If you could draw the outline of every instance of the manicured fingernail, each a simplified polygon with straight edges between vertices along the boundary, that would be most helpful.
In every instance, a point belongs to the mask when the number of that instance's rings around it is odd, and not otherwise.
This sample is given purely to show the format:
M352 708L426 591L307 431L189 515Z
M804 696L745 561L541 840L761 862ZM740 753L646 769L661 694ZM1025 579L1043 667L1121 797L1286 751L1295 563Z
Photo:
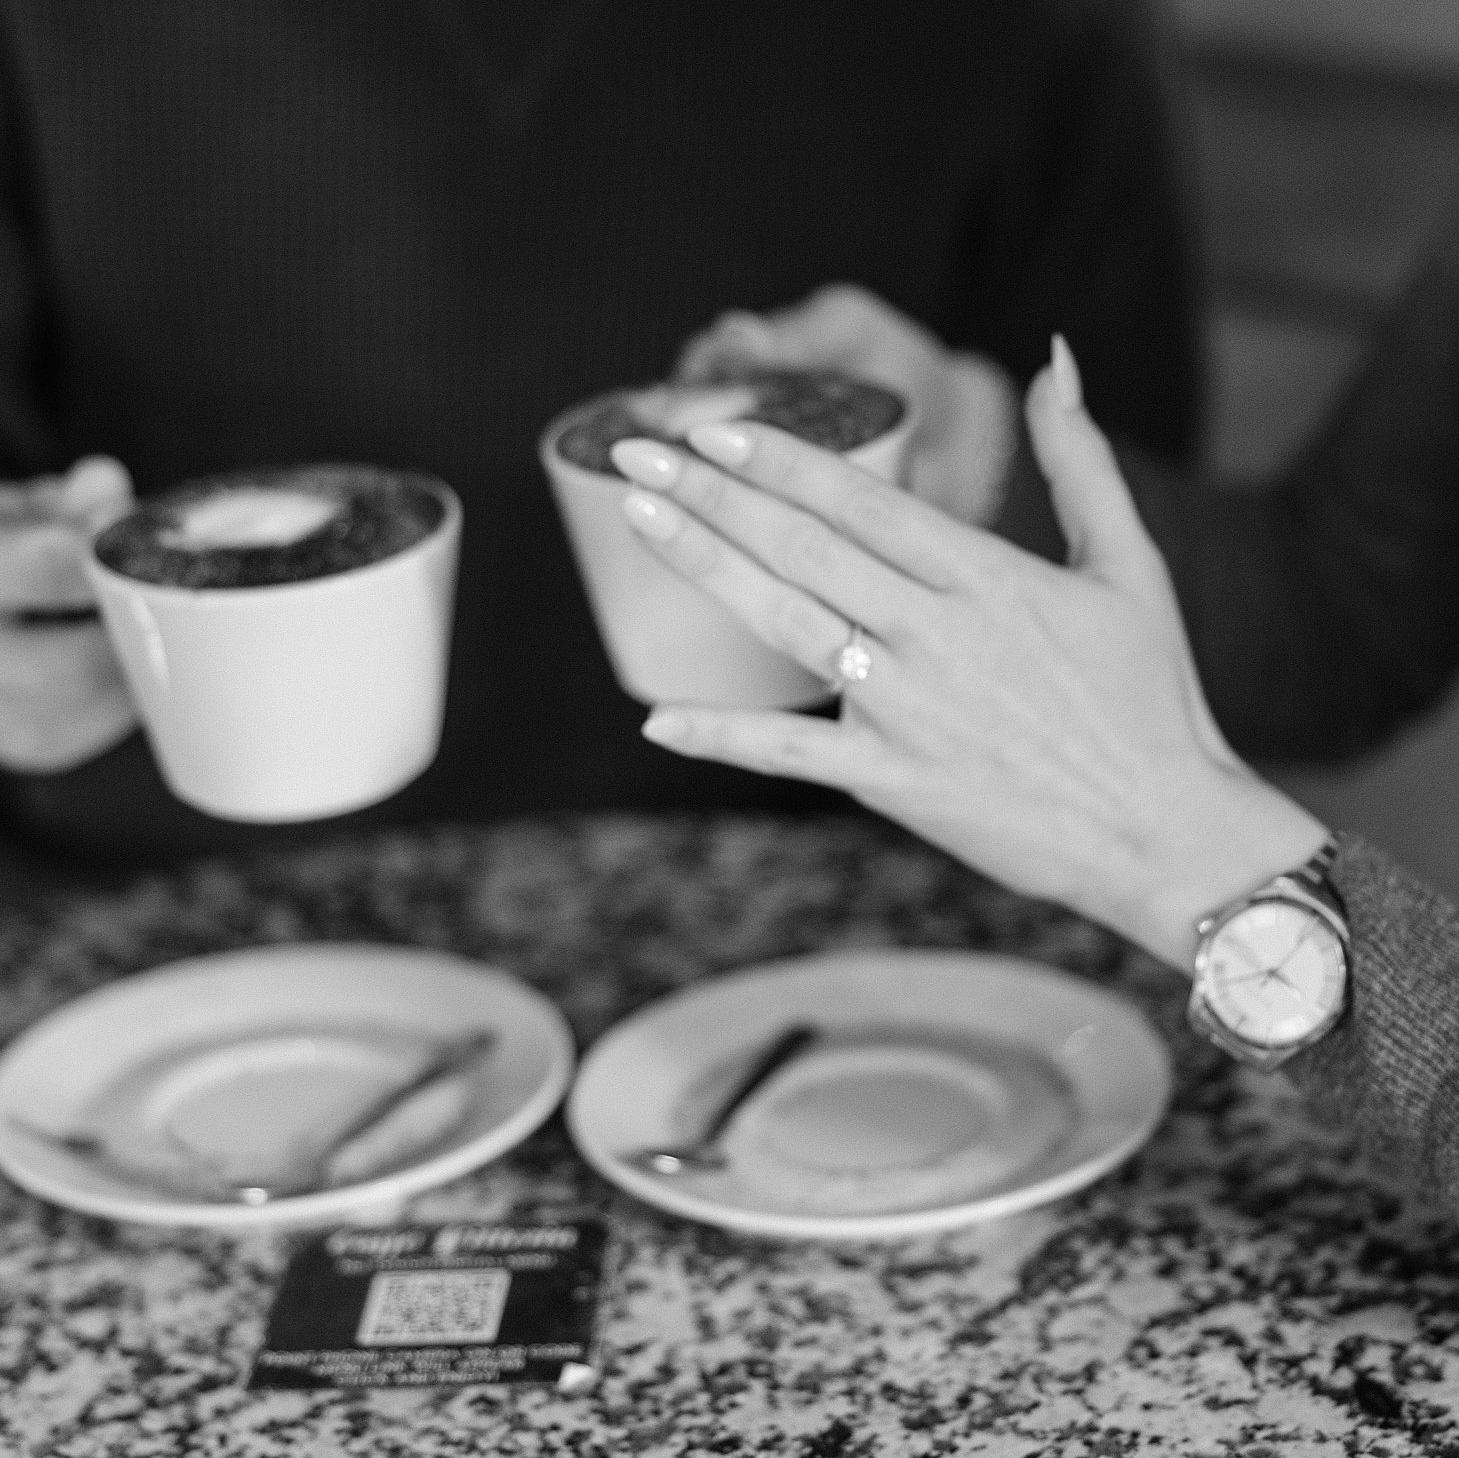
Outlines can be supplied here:
M751 435L740 426L724 422L713 422L694 427L688 433L688 441L697 453L718 464L732 468L742 465L749 457L752 447Z
M632 527L644 535L664 542L674 536L682 522L682 515L669 502L637 489L629 491L623 500L623 509Z
M683 740L687 736L688 722L682 714L669 710L656 710L646 719L641 728L642 735L654 743L669 744Z
M678 478L682 465L675 452L659 442L641 439L617 441L609 450L615 463L626 476L642 485L659 490L670 488Z
M1064 337L1057 333L1053 336L1051 355L1051 369L1056 398L1066 411L1076 411L1082 407L1082 385L1076 360Z

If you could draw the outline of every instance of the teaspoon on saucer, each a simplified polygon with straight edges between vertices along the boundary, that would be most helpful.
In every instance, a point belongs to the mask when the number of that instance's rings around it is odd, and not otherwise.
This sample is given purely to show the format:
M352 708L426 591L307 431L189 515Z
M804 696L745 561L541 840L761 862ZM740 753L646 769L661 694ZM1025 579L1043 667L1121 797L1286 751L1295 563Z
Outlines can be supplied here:
M718 1106L698 1137L687 1143L670 1147L638 1149L621 1156L626 1162L647 1172L667 1176L689 1173L715 1172L727 1164L719 1142L734 1116L752 1095L777 1071L790 1061L819 1036L818 1030L809 1024L796 1024L784 1031L759 1054Z
M369 1133L400 1108L432 1086L465 1070L492 1047L497 1037L492 1031L479 1031L448 1042L409 1079L389 1089L365 1106L347 1125L291 1169L263 1178L247 1180L229 1179L204 1152L187 1144L170 1127L164 1132L189 1166L184 1176L122 1160L97 1135L81 1131L59 1132L42 1128L12 1114L6 1117L9 1124L29 1137L80 1160L108 1177L150 1190L169 1199L191 1202L232 1203L259 1206L281 1198L313 1193L329 1187L326 1176L330 1162L351 1143Z
M329 1187L326 1175L331 1161L345 1148L383 1123L389 1116L429 1088L464 1071L493 1047L497 1036L488 1029L463 1036L444 1045L407 1081L387 1090L364 1107L346 1126L285 1173L253 1180L228 1179L214 1166L212 1176L226 1189L227 1197L247 1205L259 1206L284 1197L310 1193ZM205 1153L190 1146L169 1126L165 1131L176 1148L194 1163L211 1163Z
M36 1125L21 1117L12 1114L6 1116L7 1125L28 1138L70 1156L107 1177L174 1201L192 1203L201 1199L216 1203L229 1198L228 1191L207 1177L176 1178L161 1170L134 1163L116 1156L99 1136L83 1132L58 1132Z

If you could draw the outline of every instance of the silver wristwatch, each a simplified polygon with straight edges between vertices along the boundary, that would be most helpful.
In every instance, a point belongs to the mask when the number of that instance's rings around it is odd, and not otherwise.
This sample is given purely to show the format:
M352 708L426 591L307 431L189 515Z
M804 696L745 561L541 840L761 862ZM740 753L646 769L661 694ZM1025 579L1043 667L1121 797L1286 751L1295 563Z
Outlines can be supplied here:
M1270 1070L1319 1040L1338 1022L1346 1006L1351 946L1345 909L1329 875L1337 845L1331 837L1307 863L1203 917L1196 927L1199 938L1188 1018L1192 1025L1229 1054L1252 1066Z

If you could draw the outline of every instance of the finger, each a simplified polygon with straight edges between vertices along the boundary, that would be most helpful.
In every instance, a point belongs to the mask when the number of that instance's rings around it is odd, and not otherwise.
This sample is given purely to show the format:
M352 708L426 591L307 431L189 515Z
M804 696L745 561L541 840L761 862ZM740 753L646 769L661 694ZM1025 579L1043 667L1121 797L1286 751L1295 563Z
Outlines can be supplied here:
M65 475L45 477L21 485L4 488L0 504L0 519L35 520L68 521L95 533L131 508L134 499L130 475L119 461L107 456L92 456L78 460Z
M808 593L782 579L670 501L643 491L630 491L624 503L625 516L642 541L673 570L724 604L769 646L788 655L817 676L830 680L849 632L847 620Z
M46 490L58 488L63 478L55 476L42 476L20 483L0 483L0 530L8 526L33 523L50 515L44 504Z
M662 443L646 440L621 442L612 447L614 462L632 479L667 494L726 539L782 579L812 594L845 618L860 622L884 638L903 637L922 612L927 589L831 528L823 519L740 481L711 464Z
M761 365L788 366L803 363L802 359L790 348L791 341L782 337L765 317L745 311L736 310L724 313L707 329L690 339L681 352L674 371L676 379L693 382L713 379L727 368Z
M1143 524L1110 445L1083 408L1077 365L1063 338L1056 336L1052 363L1030 386L1027 409L1034 447L1049 482L1060 521L1070 545L1071 566L1086 565L1105 580L1130 592L1155 614L1170 641L1190 719L1206 750L1216 759L1236 767L1239 763L1209 709L1189 646L1180 609L1164 560Z
M768 323L786 357L795 362L824 366L863 367L874 362L868 358L868 344L873 340L900 339L911 335L925 339L925 331L875 295L855 284L837 283L820 287L803 302L769 313Z
M82 608L95 600L83 567L90 533L78 526L59 522L46 522L12 527L0 524L0 613L39 612Z
M878 778L878 764L884 752L870 734L848 729L833 721L784 712L719 710L674 705L655 709L641 730L648 740L688 757L714 760L757 772L794 778L853 792Z
M48 773L70 768L110 748L135 727L135 713L110 646L100 625L27 629L0 625L0 766L24 773Z
M876 478L838 456L769 426L747 422L722 422L695 428L688 437L696 452L736 476L812 514L904 574L937 591L949 591L1002 547L993 537L968 530L936 508Z
M48 477L0 490L0 613L72 611L90 605L94 599L83 568L90 537L130 508L133 498L130 476L122 465L110 457L89 457L77 462L64 477Z
M837 283L821 287L802 301L761 315L740 310L729 311L687 345L680 358L679 372L684 378L701 379L738 364L790 367L827 367L848 369L905 389L906 360L884 357L889 345L897 357L910 348L921 350L936 342L921 327L870 292L853 284Z
M96 533L132 508L134 497L130 474L120 461L106 456L90 456L77 461L59 484L55 497L55 509L58 514L83 525Z
M997 519L1007 496L1019 439L1021 398L1010 377L994 362L976 356L940 352L924 372L917 425L908 453L907 481L912 494L970 526L986 526Z
M1050 486L1055 513L1069 545L1070 566L1085 569L1106 580L1137 589L1143 597L1148 590L1152 568L1159 563L1159 555L1144 528L1107 439L1086 413L1074 358L1061 338L1055 337L1054 362L1036 377L1027 394L1026 413L1036 456Z

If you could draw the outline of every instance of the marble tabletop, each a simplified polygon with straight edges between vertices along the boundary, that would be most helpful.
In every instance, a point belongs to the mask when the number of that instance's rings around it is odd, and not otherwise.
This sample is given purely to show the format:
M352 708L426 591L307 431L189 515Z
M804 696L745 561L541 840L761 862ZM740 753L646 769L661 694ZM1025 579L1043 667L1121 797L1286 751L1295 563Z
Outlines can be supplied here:
M1137 1002L1172 1044L1178 1083L1172 1112L1145 1150L1115 1174L1051 1207L944 1236L882 1246L786 1245L745 1239L666 1217L610 1190L580 1164L557 1119L508 1157L413 1204L415 1220L607 1211L619 1242L618 1276L601 1313L602 1381L576 1397L540 1387L254 1393L242 1386L293 1237L120 1226L53 1208L0 1181L0 1453L36 1458L528 1455L772 1455L793 1458L974 1454L1091 1458L1095 1455L1459 1455L1459 1226L1367 1165L1343 1137L1314 1120L1279 1078L1241 1073L1183 1028L1181 980L1098 927L999 890L893 831L853 817L818 822L613 818L397 834L245 862L215 862L103 896L77 896L0 918L0 1036L8 1037L71 996L140 969L214 949L306 940L367 939L448 949L510 969L557 1000L584 1046L619 1017L667 991L736 966L825 948L876 945L992 949L1043 960L1112 987Z

